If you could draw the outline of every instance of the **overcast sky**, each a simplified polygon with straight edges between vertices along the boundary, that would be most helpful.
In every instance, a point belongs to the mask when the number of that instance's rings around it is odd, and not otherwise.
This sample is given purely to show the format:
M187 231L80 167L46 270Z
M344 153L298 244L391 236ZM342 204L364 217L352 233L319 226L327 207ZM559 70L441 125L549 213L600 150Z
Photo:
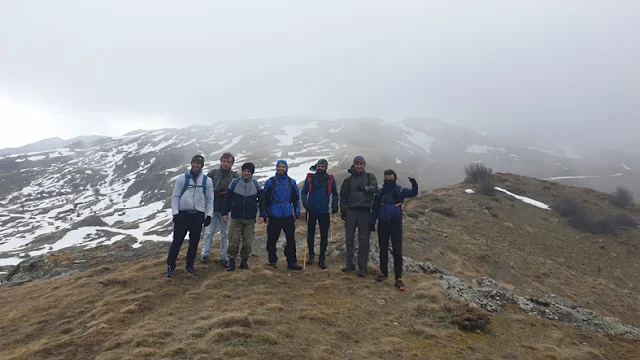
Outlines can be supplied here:
M558 129L569 123L597 133L611 124L640 128L640 1L537 1L428 1L354 1L150 1L18 1L0 0L0 148L21 145L51 136L69 137L86 134L118 135L134 129L189 125L237 118L290 115L367 116L400 119L411 116L427 116L461 124L504 125L537 124Z

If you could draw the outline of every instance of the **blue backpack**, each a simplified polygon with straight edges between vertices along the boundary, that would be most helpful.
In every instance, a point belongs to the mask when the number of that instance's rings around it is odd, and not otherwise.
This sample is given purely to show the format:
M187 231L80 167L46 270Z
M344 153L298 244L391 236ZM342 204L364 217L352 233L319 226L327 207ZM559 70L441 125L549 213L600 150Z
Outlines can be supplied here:
M233 180L230 186L230 189L232 193L233 193L237 184L240 180L240 178L237 178ZM256 191L260 190L259 189L259 185L257 181L258 180L252 179L252 181L256 188Z
M189 172L186 172L185 175L185 179L182 191L181 196L183 195L190 185L190 181ZM207 176L203 174L202 183L202 187L205 198L206 198L206 182Z

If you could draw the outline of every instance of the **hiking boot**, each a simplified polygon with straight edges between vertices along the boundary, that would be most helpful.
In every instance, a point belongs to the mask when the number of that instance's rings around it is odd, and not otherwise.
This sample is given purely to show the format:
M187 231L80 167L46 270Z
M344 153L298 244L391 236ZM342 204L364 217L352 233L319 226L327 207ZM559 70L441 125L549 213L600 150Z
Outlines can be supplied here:
M405 291L405 286L402 280L403 279L396 279L395 283L395 287L399 289L397 290L404 291Z
M304 269L297 263L292 263L287 266L287 269L292 270L300 270Z
M387 278L388 277L382 274L381 274L379 275L375 278L375 281L380 282L382 282L386 280Z
M356 266L354 265L350 265L352 266L348 266L340 270L343 272L349 272L354 271L356 270Z
M236 270L235 263L235 259L230 259L229 262L228 266L227 271L234 271Z
M200 261L202 265L203 264L207 264L209 260L208 261L208 256L202 256Z
M361 270L360 269L359 274L358 276L362 278L366 277L368 273L367 270L363 270L365 269Z
M222 261L221 259L221 264L224 268L228 268L229 264L228 260L223 259Z
M241 269L243 269L248 270L249 268L247 261L247 259L242 259L241 263L239 267Z
M194 276L197 276L198 275L195 269L193 268L195 267L186 267L186 271L190 274Z
M277 265L277 262L270 262L268 265L268 266L273 268L275 269Z
M308 259L306 263L307 266L313 265L314 261L314 255L309 255Z
M170 277L169 278L173 276L175 270L175 266L167 265L167 268L166 277Z
M318 263L320 268L322 269L326 269L327 267L325 261L325 259L320 259Z

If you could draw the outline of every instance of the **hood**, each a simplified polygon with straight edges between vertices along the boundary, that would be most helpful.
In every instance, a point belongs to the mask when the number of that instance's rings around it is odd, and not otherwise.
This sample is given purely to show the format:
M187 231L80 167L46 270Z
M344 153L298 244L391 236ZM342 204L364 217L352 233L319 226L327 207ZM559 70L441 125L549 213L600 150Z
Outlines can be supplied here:
M366 174L366 169L363 169L362 173L361 174L357 174L355 170L355 168L353 165L348 169L348 173L352 175L359 175Z
M284 164L286 168L286 173L288 173L288 164L286 160L278 160L276 164L276 174L277 172L277 168L280 164Z

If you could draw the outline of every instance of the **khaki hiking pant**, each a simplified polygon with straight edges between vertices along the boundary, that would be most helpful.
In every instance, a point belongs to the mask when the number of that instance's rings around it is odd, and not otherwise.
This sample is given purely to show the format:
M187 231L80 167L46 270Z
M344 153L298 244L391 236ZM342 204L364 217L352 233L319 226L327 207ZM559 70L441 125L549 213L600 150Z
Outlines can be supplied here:
M241 259L248 259L252 250L252 243L254 239L255 231L255 220L233 219L230 224L229 231L229 243L227 255L229 260L236 260L239 251Z

